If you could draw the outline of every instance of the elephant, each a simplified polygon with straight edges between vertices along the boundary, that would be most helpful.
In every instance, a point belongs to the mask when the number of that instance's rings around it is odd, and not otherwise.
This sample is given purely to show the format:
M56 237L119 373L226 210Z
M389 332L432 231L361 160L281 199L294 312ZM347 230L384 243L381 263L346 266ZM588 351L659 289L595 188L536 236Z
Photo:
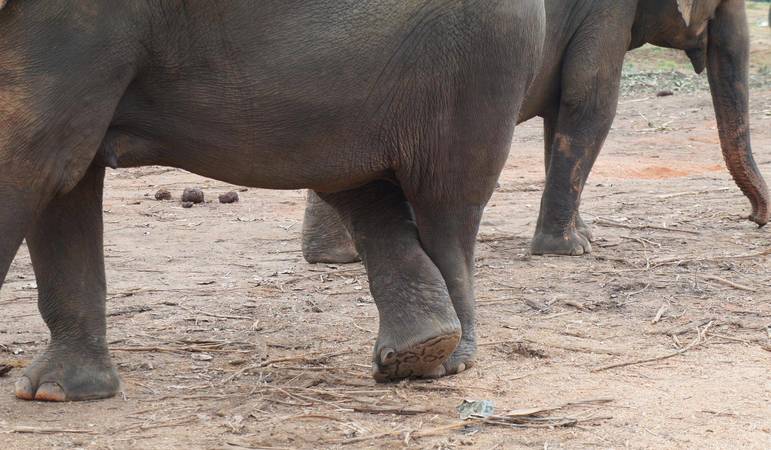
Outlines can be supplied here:
M536 80L528 92L518 119L520 123L540 115L544 121L546 181L534 237L531 243L531 254L581 255L591 251L592 233L579 214L580 198L588 175L610 130L617 108L621 73L625 52L648 43L659 46L685 50L697 74L707 69L717 120L722 151L729 170L737 184L751 202L752 212L748 218L763 227L769 220L769 195L767 186L753 158L750 141L748 94L749 39L744 0L546 0L547 28L543 62ZM331 209L311 191L307 205L303 233L303 253L308 262L354 262L358 257L349 235Z
M314 189L354 233L379 314L379 331L373 355L373 377L378 381L453 375L473 365L476 347L473 288L473 253L481 215L507 158L517 115L539 67L545 33L544 0L279 0L214 2L201 0L134 2L115 0L10 1L0 13L0 229L0 284L22 242L26 238L38 286L38 307L51 335L49 346L26 369L14 387L18 399L68 401L113 397L121 385L106 343L102 200L105 169L157 165L170 166L238 185L274 189Z

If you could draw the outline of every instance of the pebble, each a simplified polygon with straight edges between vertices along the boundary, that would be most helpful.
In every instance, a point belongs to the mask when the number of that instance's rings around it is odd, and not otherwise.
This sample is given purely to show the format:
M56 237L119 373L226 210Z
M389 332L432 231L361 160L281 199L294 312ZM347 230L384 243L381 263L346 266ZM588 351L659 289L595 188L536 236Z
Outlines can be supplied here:
M239 197L238 193L234 191L231 191L224 194L220 195L219 196L219 202L223 204L227 204L234 203L239 201Z
M182 202L189 202L197 204L204 202L204 194L202 190L198 188L185 188L181 197Z
M159 201L167 200L171 200L172 199L172 195L169 190L162 188L155 193L155 199Z

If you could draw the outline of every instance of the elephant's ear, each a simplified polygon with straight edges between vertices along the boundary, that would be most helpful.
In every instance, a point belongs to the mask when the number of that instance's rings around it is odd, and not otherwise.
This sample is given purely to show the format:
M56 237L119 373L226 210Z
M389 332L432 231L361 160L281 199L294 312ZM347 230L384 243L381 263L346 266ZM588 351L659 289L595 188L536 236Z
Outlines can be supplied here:
M686 25L686 26L690 26L691 15L695 0L676 0L677 2L678 9L682 16Z

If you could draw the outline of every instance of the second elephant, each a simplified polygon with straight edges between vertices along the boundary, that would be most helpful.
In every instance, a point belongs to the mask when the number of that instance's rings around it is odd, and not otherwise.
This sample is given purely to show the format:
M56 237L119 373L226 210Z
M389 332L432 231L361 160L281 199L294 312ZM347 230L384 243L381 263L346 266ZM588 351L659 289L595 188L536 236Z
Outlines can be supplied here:
M591 233L579 214L580 199L585 182L607 136L616 113L622 67L626 51L648 44L684 50L698 73L707 69L716 115L722 150L729 170L737 184L751 202L752 210L749 219L762 226L769 222L768 189L752 155L748 111L748 81L749 37L744 0L546 0L547 30L543 64L535 82L529 91L519 118L519 123L540 115L544 120L546 182L535 234L531 246L532 254L580 255L591 251ZM311 193L303 233L303 252L308 262L344 262L356 259L356 252L348 235L328 208Z

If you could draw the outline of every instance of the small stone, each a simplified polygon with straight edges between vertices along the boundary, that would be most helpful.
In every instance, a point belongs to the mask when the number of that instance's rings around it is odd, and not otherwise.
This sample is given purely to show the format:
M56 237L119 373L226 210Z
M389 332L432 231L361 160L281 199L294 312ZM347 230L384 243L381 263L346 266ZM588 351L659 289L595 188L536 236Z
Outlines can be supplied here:
M185 188L181 197L182 202L189 202L197 204L204 202L204 194L202 190L197 188Z
M234 191L231 191L224 194L220 195L219 196L219 202L223 204L227 204L234 203L239 201L239 197L238 193Z
M185 201L187 202L182 202L181 206L184 208L192 208L193 204L193 202Z
M166 189L162 188L155 193L155 199L159 201L169 200L173 199L170 191Z

